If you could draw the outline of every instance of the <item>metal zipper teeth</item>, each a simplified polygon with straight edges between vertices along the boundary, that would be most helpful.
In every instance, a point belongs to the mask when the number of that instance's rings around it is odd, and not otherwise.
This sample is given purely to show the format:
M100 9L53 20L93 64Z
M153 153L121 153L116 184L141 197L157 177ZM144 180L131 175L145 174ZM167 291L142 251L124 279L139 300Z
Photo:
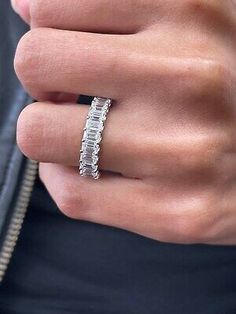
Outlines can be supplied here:
M24 220L29 203L34 184L36 177L38 169L38 162L30 160L27 160L26 168L21 185L17 199L9 225L7 229L6 234L0 254L0 283L1 283L6 273L9 264L13 254Z

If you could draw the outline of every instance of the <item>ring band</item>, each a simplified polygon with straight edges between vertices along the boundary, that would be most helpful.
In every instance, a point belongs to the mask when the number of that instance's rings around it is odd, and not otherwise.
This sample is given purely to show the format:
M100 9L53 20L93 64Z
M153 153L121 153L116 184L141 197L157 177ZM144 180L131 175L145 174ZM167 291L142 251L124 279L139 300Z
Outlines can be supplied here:
M81 148L80 153L80 164L79 171L81 176L91 177L94 179L99 179L100 175L99 166L98 168L99 160L99 156L100 146L102 139L102 133L104 129L105 123L110 107L112 103L112 100L107 98L95 97L92 102L89 111L86 122L86 126L85 126L83 135Z

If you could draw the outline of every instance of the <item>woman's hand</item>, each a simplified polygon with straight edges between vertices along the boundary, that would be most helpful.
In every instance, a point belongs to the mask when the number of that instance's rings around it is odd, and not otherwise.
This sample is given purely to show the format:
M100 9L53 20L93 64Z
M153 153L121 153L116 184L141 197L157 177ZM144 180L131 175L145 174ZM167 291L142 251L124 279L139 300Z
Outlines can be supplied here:
M40 177L63 213L72 218L81 219L125 229L161 241L184 243L236 244L236 39L236 4L230 0L134 0L119 1L115 0L31 0L29 14L32 30L21 39L15 56L15 69L26 90L40 102L27 107L19 117L17 133L18 144L25 155L40 162ZM72 100L76 94L81 94L112 98L115 102L110 111L103 136L100 167L104 172L101 179L97 181L80 177L78 171L79 153L88 107L73 104ZM55 103L64 99L67 103Z

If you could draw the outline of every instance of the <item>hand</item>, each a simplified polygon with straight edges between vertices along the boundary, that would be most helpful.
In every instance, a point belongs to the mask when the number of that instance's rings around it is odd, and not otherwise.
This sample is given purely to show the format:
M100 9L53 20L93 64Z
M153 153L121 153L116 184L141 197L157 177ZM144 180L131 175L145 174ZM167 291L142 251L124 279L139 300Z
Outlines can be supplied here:
M15 59L15 69L24 87L39 102L27 107L18 118L17 141L25 155L40 162L40 177L62 212L69 217L119 227L161 241L182 243L236 244L236 40L236 6L233 1L201 0L148 0L124 1L110 0L82 1L72 0L31 0L30 5L30 18L32 29L20 40ZM105 172L99 181L79 177L77 168L82 135L88 108L71 102L56 104L59 98L68 99L78 93L112 98L115 102L110 111L103 136L100 167Z

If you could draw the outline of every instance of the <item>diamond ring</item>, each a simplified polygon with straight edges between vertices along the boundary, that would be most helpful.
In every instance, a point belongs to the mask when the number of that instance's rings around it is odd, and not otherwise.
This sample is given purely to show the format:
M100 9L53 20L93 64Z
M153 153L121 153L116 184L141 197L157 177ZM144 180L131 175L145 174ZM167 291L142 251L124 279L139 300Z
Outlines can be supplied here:
M111 99L103 98L99 97L95 97L92 102L89 111L86 122L86 126L85 126L82 140L82 144L80 152L80 162L79 171L81 176L86 176L91 177L94 179L99 179L100 175L98 164L99 164L99 156L100 146L102 139L102 133L104 129L105 123L112 101Z

